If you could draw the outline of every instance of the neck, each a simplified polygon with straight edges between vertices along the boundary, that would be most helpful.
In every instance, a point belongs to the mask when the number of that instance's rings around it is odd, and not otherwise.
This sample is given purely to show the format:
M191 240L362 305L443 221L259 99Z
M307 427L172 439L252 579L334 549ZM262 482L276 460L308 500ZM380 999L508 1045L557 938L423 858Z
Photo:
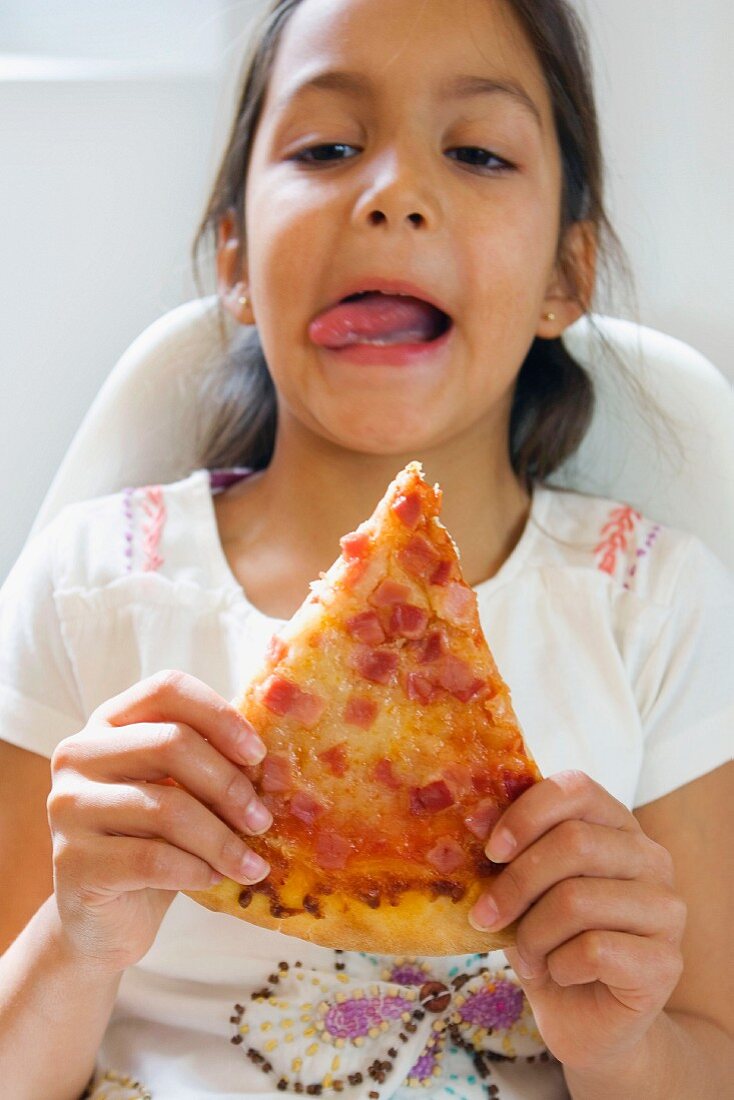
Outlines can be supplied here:
M473 585L495 574L509 555L523 531L529 512L530 496L520 485L510 465L505 435L497 446L501 433L492 432L485 423L448 442L420 452L386 456L352 452L281 422L275 452L268 468L243 485L243 493L250 495L247 530L240 528L236 536L243 544L277 545L281 553L303 563L303 573L310 578L329 567L339 552L339 538L370 516L395 475L412 459L421 461L427 481L439 483L443 493L441 519L460 548L463 572L468 583Z

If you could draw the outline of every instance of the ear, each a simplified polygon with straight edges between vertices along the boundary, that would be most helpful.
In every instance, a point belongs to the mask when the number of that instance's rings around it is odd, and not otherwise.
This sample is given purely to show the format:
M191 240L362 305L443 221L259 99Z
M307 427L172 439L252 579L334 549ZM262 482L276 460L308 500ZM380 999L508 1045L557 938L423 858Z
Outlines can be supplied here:
M595 282L598 245L596 229L593 223L588 221L573 222L566 232L552 278L547 288L536 335L545 339L559 338L565 330L588 311L593 294ZM555 315L555 320L546 320L542 315L550 312Z
M248 284L244 267L238 221L234 210L231 206L225 214L220 217L217 228L217 243L216 262L218 294L224 306L239 324L253 324L254 320L251 303L243 306L239 299L248 296Z

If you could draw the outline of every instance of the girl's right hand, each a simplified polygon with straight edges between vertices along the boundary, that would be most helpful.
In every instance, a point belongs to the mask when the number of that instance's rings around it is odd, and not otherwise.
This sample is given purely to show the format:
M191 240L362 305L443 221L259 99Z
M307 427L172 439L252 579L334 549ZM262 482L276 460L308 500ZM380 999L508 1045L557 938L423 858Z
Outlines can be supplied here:
M65 934L79 959L107 972L117 972L137 962L149 949L168 908L178 890L202 890L212 885L216 873L247 885L264 879L270 868L246 846L239 834L255 835L266 831L273 821L240 768L260 762L267 751L251 725L224 699L198 679L181 672L166 670L138 683L96 708L82 732L61 740L51 759L52 787L46 806L53 840L54 891Z

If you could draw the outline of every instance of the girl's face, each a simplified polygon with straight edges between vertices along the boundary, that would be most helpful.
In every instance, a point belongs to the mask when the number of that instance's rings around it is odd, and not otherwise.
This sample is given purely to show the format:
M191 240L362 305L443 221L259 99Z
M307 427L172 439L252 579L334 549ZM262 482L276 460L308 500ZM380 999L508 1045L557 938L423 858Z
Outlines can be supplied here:
M498 0L303 0L283 31L254 143L247 182L243 280L278 394L282 431L293 416L300 426L351 450L378 455L414 454L446 442L475 425L505 453L513 381L536 335L555 336L582 311L566 301L555 271L562 184L560 156L544 77L511 12ZM312 342L309 323L357 282L378 277L409 281L443 304L454 322L444 349L411 364L357 364ZM333 73L350 73L363 90L335 86L303 85ZM515 90L477 90L470 77L514 86ZM550 307L558 317L553 323L541 319Z

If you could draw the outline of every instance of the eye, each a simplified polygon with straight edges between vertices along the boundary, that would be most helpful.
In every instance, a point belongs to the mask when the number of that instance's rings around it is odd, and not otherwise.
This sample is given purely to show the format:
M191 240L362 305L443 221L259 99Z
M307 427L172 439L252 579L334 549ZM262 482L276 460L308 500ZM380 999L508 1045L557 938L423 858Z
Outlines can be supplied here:
M448 156L454 153L467 155L467 163L471 166L486 169L493 172L502 172L515 171L516 169L514 165L500 157L490 151L477 147L466 146L448 150ZM497 162L495 166L483 163L487 158Z
M516 171L515 166L509 162L489 151L478 147L465 146L448 150L447 155L453 158L452 154L463 155L468 159L461 162L493 173L499 173ZM353 156L331 155L333 151L343 152L347 150L359 151L356 147L343 143L323 143L302 150L289 159L310 166L340 162ZM495 166L484 162L488 159L496 162Z
M339 161L350 158L339 156L335 158L327 155L332 150L345 150L356 148L343 143L325 143L307 148L292 157L293 161L304 163L308 165L322 163L329 163L335 160Z

